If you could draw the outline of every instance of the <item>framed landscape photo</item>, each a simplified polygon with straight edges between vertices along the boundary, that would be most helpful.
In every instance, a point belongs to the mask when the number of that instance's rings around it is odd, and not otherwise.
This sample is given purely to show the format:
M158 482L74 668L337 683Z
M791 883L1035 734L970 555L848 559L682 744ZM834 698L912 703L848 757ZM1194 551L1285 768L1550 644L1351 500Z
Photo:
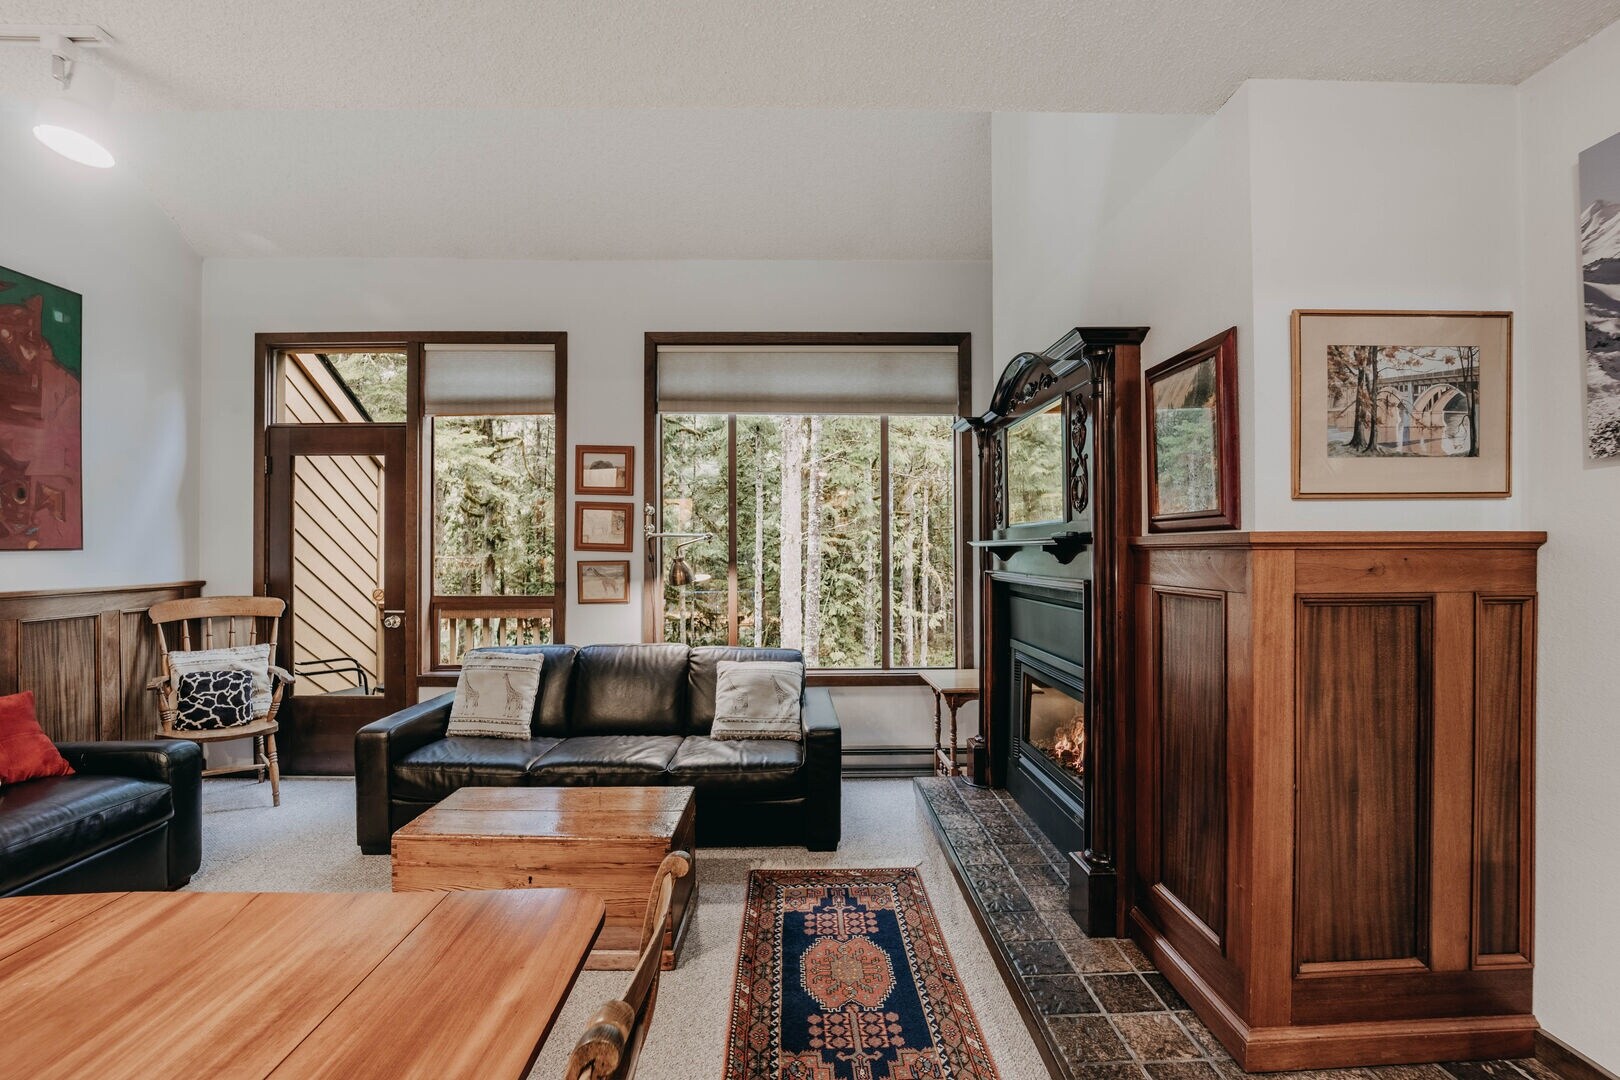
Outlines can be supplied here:
M1150 532L1237 529L1240 516L1236 330L1235 326L1149 369L1145 375L1147 398L1147 440Z
M583 604L629 604L630 564L628 560L582 561L577 564L578 582L578 601Z
M578 445L575 456L575 494L634 495L634 466L635 448L630 446Z
M1477 312L1296 310L1293 314L1293 498L1298 499L1417 498L1505 498L1511 493L1511 312Z
M1588 457L1594 460L1620 458L1620 135L1614 135L1582 152L1579 157L1580 215L1579 222L1585 350L1586 443Z
M621 503L580 501L575 503L575 546L577 550L632 551L633 539L630 529L631 504Z

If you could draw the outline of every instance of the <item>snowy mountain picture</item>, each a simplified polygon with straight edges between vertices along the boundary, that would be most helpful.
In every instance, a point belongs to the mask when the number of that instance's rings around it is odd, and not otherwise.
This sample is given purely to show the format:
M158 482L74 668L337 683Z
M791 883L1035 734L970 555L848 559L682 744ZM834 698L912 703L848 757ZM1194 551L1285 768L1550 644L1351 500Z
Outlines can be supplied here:
M1582 204L1579 226L1580 233L1586 351L1587 427L1588 455L1593 458L1620 457L1620 135L1616 135L1582 153L1579 166Z

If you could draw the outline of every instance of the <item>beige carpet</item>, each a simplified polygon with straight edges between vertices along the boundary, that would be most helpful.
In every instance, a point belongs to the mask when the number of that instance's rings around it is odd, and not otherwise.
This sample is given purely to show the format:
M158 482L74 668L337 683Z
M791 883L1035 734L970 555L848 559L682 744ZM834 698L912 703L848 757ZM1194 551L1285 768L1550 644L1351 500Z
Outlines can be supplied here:
M1004 1080L1042 1080L1049 1076L920 812L910 780L863 780L845 782L843 841L837 853L810 853L802 848L701 849L698 854L700 899L679 968L663 977L658 1008L639 1074L647 1080L718 1080L722 1073L733 971L748 870L757 867L918 866L962 978ZM190 888L206 890L289 891L369 891L389 888L388 858L361 855L354 839L354 790L349 779L283 781L282 807L271 809L268 786L247 780L215 779L205 782L204 860ZM597 1005L623 992L628 973L587 971L581 977L531 1077L547 1080L561 1077L568 1050Z

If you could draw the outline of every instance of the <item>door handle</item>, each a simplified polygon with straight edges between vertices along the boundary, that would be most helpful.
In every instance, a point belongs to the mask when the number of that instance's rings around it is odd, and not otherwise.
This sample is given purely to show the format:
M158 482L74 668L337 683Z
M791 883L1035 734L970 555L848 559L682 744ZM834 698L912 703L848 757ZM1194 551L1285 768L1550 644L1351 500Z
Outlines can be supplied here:
M404 611L402 610L384 610L383 615L382 624L385 629L392 630L396 630L402 628Z

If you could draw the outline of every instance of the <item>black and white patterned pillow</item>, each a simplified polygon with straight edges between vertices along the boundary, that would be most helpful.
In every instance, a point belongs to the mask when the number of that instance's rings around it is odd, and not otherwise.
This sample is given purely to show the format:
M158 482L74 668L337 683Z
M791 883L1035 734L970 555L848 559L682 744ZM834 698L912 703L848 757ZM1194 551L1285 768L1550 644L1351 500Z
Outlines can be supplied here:
M173 726L178 730L212 730L244 725L254 720L254 673L246 670L215 670L189 673L180 676L176 719Z

